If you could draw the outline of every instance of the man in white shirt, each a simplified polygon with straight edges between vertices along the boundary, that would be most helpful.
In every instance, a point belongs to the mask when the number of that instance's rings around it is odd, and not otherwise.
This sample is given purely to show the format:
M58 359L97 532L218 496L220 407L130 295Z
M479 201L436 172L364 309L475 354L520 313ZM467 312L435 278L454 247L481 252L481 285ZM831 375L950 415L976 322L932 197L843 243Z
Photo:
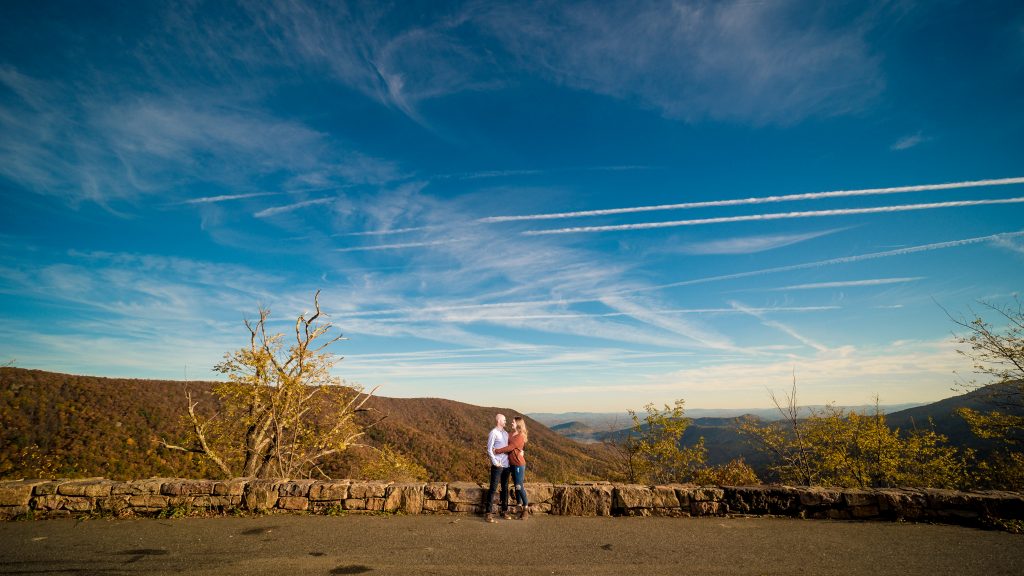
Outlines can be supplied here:
M499 482L501 486L500 494L502 515L508 517L508 490L511 470L507 454L495 454L494 449L508 446L508 434L505 430L506 419L504 415L499 413L496 417L496 425L490 432L488 437L487 450L490 460L490 480L487 500L486 521L492 523L497 522L494 516L495 494L498 490Z

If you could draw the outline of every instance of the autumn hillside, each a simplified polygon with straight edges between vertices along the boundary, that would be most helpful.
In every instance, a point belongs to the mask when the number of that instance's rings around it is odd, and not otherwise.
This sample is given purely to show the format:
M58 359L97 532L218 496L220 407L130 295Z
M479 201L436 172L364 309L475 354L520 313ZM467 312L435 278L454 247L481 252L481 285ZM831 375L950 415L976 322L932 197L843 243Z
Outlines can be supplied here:
M159 438L177 441L184 437L184 382L78 376L15 368L0 368L0 477L49 476L102 476L119 479L159 476L218 477L215 469L196 457L161 448ZM486 480L485 438L498 410L510 416L518 413L510 408L481 407L443 399L403 399L376 397L369 404L374 410L367 418L386 417L368 433L367 442L372 445L388 445L424 466L432 480ZM531 434L527 454L530 478L557 481L605 477L607 456L602 445L583 445L563 437L527 417ZM329 473L337 477L358 473L360 464L373 456L373 451L363 449L333 463ZM215 409L209 382L191 382L187 385L196 392L202 410L209 414Z
M376 397L369 404L387 418L367 433L373 443L386 443L414 457L437 478L477 479L484 482L487 478L486 436L493 423L495 414L501 412L509 416L521 414L509 408L477 406L444 399L428 398L403 399ZM607 449L602 445L583 445L560 435L526 416L531 439L526 450L530 477L558 481L607 477Z

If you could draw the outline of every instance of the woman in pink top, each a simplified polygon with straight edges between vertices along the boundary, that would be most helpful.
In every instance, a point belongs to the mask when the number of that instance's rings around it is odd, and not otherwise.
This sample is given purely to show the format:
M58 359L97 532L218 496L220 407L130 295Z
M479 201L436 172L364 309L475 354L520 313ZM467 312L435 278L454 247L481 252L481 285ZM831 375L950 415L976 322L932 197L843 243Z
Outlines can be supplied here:
M516 416L513 420L511 433L506 447L493 449L495 453L507 453L515 486L517 499L522 506L522 511L520 519L525 520L529 517L529 503L527 494L524 487L526 463L524 449L528 439L528 432L523 416Z

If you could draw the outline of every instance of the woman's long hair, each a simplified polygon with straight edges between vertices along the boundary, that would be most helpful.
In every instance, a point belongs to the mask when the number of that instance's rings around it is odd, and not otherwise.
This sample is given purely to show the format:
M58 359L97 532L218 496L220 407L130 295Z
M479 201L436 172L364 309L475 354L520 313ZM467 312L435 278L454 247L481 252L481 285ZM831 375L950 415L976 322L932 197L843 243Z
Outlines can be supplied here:
M517 429L519 433L523 435L525 444L528 440L528 431L525 422L524 418L521 416L515 416L514 421Z

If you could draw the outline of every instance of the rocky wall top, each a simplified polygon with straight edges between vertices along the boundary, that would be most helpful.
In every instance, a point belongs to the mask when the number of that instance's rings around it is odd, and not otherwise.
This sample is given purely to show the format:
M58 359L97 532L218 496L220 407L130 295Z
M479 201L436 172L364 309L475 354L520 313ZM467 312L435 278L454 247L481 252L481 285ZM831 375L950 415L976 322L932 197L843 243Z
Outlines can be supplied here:
M68 480L21 480L0 482L0 518L44 518L82 515L139 516L241 511L254 513L297 512L321 514L364 513L403 513L408 514L483 513L487 491L486 485L468 482L397 483L355 480L270 480L247 478L212 480L164 478L124 481L91 478ZM653 516L775 515L806 518L904 520L986 525L995 520L1024 520L1024 494L998 491L963 492L937 489L892 488L867 490L770 485L733 487L684 484L654 486L595 482L569 484L525 483L533 513L576 516Z

